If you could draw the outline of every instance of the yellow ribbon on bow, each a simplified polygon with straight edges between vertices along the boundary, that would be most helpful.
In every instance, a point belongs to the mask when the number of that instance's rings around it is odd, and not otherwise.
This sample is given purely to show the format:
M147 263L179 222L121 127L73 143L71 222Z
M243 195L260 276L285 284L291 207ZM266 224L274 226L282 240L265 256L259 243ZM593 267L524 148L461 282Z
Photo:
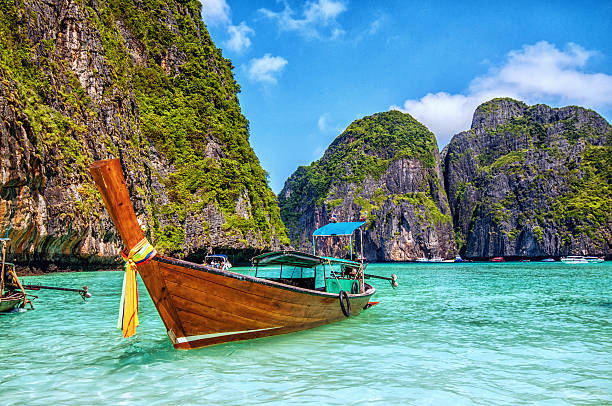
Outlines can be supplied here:
M136 327L139 325L138 314L138 294L136 277L138 264L142 264L153 258L157 253L156 251L146 238L144 238L133 247L127 256L124 251L121 254L125 262L125 269L122 292L117 328L122 329L124 338L130 337L135 334Z

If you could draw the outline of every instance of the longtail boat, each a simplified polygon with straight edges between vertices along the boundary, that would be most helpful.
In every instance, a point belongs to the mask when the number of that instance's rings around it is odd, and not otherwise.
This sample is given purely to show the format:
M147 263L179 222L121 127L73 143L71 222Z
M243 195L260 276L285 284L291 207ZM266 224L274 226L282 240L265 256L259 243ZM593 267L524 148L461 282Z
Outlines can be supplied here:
M7 248L8 238L0 238L2 245L2 265L0 269L0 313L9 312L17 308L22 309L29 305L30 309L34 309L32 299L36 299L37 296L26 293L26 290L34 290L38 291L43 290L69 291L79 293L84 300L92 296L85 285L82 289L78 289L59 287L28 284L22 284L18 277L13 263L5 262Z
M124 286L135 285L135 267L139 273L176 349L192 349L222 343L289 333L328 324L356 315L373 304L368 301L375 292L373 287L365 283L362 262L332 259L293 251L286 251L264 254L254 258L253 263L256 268L267 266L280 266L281 274L270 277L248 275L185 261L157 254L145 238L132 206L119 159L96 161L89 169L101 194L109 214L125 245L122 255L127 262ZM137 305L137 295L125 288L120 323L126 337L132 335L137 324L137 313L131 308ZM316 287L317 269L327 264L330 273L323 272L324 285ZM291 267L291 275L283 274L283 267L286 273ZM297 267L301 269L300 277L296 275ZM304 271L314 274L304 277Z
M2 262L0 270L0 312L7 312L17 308L23 308L28 304L33 308L32 304L19 280L15 271L15 264L5 262L7 248L8 238L0 238L2 245Z

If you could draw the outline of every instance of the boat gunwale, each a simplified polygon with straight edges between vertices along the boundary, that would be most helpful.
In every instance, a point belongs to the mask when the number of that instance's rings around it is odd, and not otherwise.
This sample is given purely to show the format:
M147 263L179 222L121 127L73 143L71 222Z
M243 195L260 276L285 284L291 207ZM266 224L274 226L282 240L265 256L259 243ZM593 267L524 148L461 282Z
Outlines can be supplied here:
M153 258L155 261L171 265L180 266L198 271L202 271L239 280L247 280L256 283L299 293L332 298L338 298L338 294L302 288L265 279L226 270L218 269L195 263L165 256L158 255ZM371 296L376 292L375 288L369 284L365 284L369 289L359 294L349 294L349 298L357 298Z

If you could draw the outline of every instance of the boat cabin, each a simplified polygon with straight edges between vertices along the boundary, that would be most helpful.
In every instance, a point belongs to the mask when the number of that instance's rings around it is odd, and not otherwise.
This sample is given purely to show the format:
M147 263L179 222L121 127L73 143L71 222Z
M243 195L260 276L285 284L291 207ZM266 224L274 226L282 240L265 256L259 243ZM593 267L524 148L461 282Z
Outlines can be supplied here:
M254 257L252 261L256 277L302 288L332 293L340 293L341 290L352 294L362 293L364 288L362 267L361 263L354 261L328 257L322 257L311 254L295 251L278 251L264 254Z

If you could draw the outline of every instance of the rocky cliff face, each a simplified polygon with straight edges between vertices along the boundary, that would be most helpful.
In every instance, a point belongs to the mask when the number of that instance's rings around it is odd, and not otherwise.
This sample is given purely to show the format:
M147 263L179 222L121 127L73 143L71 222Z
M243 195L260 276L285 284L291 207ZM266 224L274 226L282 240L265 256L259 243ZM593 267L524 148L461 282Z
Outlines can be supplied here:
M474 115L471 129L453 137L446 151L444 170L445 182L461 255L472 258L485 258L494 256L525 257L559 256L571 254L610 255L612 243L612 127L596 112L573 106L556 109L543 105L528 106L522 102L510 99L495 99L478 107Z
M434 135L409 115L396 111L389 111L363 118L352 123L328 148L321 159L306 167L300 167L287 181L279 196L282 217L289 230L292 244L307 252L312 250L312 234L314 230L328 223L332 214L336 214L339 221L358 221L363 212L367 210L367 230L364 234L364 254L369 261L402 261L425 257L451 257L456 254L450 212L444 190L437 145ZM318 253L343 257L348 254L349 239L344 236L321 240L317 242ZM358 238L356 253L361 249Z
M6 1L0 7L0 235L10 237L10 259L22 263L42 262L109 264L115 261L122 246L86 169L94 160L120 157L139 220L159 251L196 260L209 251L258 250L274 248L288 242L275 197L266 184L265 174L248 142L248 123L241 113L236 94L240 90L233 77L230 64L212 42L200 17L200 4L196 1L146 1L137 3L121 0L72 2L67 0Z

